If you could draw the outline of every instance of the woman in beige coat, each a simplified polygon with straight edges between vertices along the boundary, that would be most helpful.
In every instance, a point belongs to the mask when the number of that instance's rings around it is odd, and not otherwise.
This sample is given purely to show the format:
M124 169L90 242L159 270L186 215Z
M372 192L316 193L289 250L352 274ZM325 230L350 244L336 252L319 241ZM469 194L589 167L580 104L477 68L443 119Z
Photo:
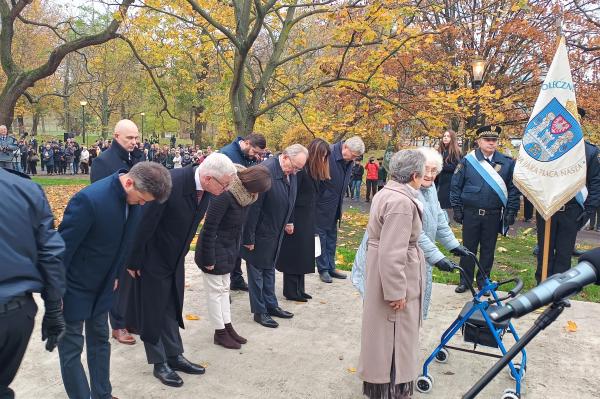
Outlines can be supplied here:
M422 229L422 205L417 198L424 173L425 157L417 150L404 150L395 154L390 161L391 181L373 198L367 230L369 236L367 253L366 282L362 324L361 349L359 364L359 377L364 381L363 392L367 397L384 399L409 398L413 392L413 382L418 376L419 329L422 321L422 307L425 279L425 266L423 254L417 243Z

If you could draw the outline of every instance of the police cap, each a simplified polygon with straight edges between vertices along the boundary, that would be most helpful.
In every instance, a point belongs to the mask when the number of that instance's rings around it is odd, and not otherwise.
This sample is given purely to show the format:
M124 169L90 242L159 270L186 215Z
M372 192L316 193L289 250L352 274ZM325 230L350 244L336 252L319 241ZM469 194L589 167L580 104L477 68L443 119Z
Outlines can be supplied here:
M498 126L488 125L481 127L477 129L476 133L478 138L498 138L500 133L502 129Z

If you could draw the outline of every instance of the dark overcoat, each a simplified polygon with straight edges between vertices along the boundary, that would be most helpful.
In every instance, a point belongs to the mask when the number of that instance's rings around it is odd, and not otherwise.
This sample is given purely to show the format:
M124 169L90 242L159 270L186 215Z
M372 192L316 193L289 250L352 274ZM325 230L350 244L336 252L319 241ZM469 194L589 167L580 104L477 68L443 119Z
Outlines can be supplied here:
M286 273L299 275L303 274L314 273L315 267L315 239L316 231L315 224L316 200L319 183L313 179L305 168L297 174L298 190L292 218L294 221L294 232L291 236L286 234L283 240L281 251L277 263L277 270Z
M261 164L268 168L271 174L272 182L271 189L259 195L258 199L250 208L247 220L244 229L242 244L247 245L253 244L255 249L251 251L242 245L240 252L240 256L249 263L258 268L265 269L274 268L285 232L284 233L285 224L293 222L292 216L297 192L297 182L296 175L289 175L289 184L280 166L279 157L272 157Z
M339 142L331 145L331 154L329 158L330 175L332 179L320 182L316 210L316 220L317 226L323 229L330 229L334 227L336 222L342 218L342 209L343 197L350 180L353 162L344 160L342 156L342 148L343 142Z
M113 140L110 147L99 155L93 162L90 173L90 180L92 183L114 173L117 170L129 170L133 165L142 159L139 157L131 157L129 152L125 149L115 140Z
M503 208L503 205L497 194L478 172L472 167L465 156L457 166L451 182L450 195L450 200L452 207L459 207L493 209ZM518 212L520 204L520 192L514 185L512 180L515 161L511 158L497 151L493 154L491 164L505 182L508 191L507 206L507 210L516 214ZM485 159L480 149L475 149L475 155L478 161Z
M185 271L184 262L193 238L208 206L210 194L205 191L199 205L196 196L195 169L190 166L171 170L172 190L168 200L164 203L153 202L144 206L142 220L139 226L136 241L127 265L129 269L140 270L141 275L130 293L130 300L134 305L128 307L126 318L128 326L135 327L140 331L141 338L146 342L156 343L163 328L168 300L175 301L176 317L180 326L184 328L182 313L184 298Z
M446 209L451 208L450 197L450 188L452 177L457 166L460 161L460 159L455 160L447 158L447 151L442 156L444 160L441 172L437 175L435 182L438 192L438 198L440 205L442 209Z
M212 198L208 207L205 220L197 242L195 254L195 261L202 271L209 274L222 275L232 272L239 254L242 227L246 219L249 207L242 207L230 192L226 192L218 196ZM205 266L214 266L213 270L208 270Z
M126 194L119 179L119 172L100 180L77 193L69 202L58 230L66 244L64 263L66 270L67 286L63 301L65 320L70 321L79 321L91 318L109 310L112 306L114 282L125 262L135 236L134 232L140 220L141 210L140 205L130 206L126 205Z

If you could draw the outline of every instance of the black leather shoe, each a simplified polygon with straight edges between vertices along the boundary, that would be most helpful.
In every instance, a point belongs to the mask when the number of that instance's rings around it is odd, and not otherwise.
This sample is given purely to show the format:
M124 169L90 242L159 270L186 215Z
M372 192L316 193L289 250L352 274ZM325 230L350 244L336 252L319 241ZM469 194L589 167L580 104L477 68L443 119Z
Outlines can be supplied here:
M462 284L460 284L456 287L455 292L458 293L462 293L466 292L467 288L466 285Z
M158 379L165 385L173 387L180 387L183 385L183 381L178 374L169 367L167 363L155 363L154 366L153 375Z
M346 274L341 273L339 272L335 269L329 271L329 275L333 278L341 279L345 279L347 278Z
M180 371L189 374L205 374L205 368L199 365L193 363L188 360L182 355L179 355L175 357L168 359L168 364L172 369L176 371Z
M268 310L268 314L276 317L288 319L294 317L293 313L284 310L279 307L276 308Z
M302 297L307 299L311 299L314 298L310 295L304 292L300 294L302 295Z
M274 320L271 318L269 314L260 314L256 313L258 314L254 314L254 321L260 324L265 327L272 328L276 328L278 327L278 323Z
M240 282L232 283L230 285L230 290L235 291L248 291L248 286L246 282L242 279Z
M285 298L290 301L301 302L308 302L308 300L306 298L302 297L288 297L286 296Z
M326 283L332 283L332 279L331 276L328 271L319 272L321 281L325 282Z

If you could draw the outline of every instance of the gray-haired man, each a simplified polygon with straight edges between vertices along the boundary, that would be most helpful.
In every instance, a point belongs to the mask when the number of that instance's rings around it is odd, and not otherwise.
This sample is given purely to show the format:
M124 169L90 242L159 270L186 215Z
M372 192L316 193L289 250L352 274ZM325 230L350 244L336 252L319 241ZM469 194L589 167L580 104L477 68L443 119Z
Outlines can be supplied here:
M348 186L352 170L353 161L364 153L365 147L361 138L356 135L343 142L339 142L332 145L329 163L331 179L320 183L316 209L316 229L320 239L321 249L321 254L316 261L321 280L327 283L331 283L333 278L345 279L346 275L337 271L335 265L335 257L337 241L337 224L342 216L342 207L344 192Z
M0 125L0 167L11 169L13 169L14 155L14 151L18 148L17 141L14 137L8 135L8 131L6 125Z

